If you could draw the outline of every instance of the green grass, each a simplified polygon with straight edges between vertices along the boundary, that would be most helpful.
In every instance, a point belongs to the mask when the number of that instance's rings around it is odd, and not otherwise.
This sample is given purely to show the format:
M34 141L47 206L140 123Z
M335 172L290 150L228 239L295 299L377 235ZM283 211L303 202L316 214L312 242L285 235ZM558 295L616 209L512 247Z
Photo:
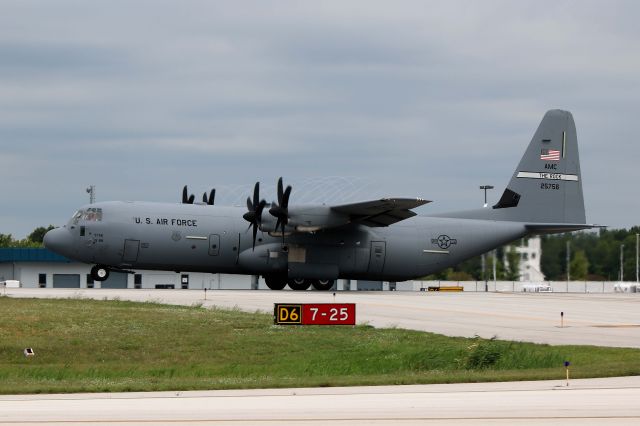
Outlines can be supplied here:
M353 327L321 327L273 326L271 315L243 313L237 310L223 310L118 301L22 299L0 297L0 394L35 393L211 389L369 385L551 379L561 379L564 375L563 360L568 359L572 364L572 377L597 377L640 374L640 350L581 346L554 346L481 339L452 338L430 333L397 329L377 329L364 325ZM25 358L22 351L27 347L33 347L37 356Z

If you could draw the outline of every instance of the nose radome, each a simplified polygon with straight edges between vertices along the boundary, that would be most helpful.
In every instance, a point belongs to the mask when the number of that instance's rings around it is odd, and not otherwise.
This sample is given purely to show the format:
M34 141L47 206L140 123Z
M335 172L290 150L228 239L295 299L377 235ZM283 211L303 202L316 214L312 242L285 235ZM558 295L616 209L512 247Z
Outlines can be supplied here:
M72 240L71 236L69 232L66 228L56 228L47 232L44 237L43 242L44 246L48 249L57 253L63 255L71 249Z

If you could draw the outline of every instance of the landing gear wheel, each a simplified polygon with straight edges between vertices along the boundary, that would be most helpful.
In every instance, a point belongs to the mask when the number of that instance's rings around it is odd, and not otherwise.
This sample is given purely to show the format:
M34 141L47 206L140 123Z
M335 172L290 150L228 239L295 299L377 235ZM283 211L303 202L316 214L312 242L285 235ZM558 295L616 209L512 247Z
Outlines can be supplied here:
M272 290L282 290L286 285L287 284L286 279L280 276L265 276L265 282L268 288Z
M306 290L312 285L311 281L303 279L290 279L288 282L289 287L293 290L297 290L301 291Z
M319 291L327 291L329 290L334 286L335 280L313 280L312 284L315 289Z
M93 279L93 280L101 282L106 280L109 276L110 272L108 268L106 266L102 265L96 265L91 268L90 274Z

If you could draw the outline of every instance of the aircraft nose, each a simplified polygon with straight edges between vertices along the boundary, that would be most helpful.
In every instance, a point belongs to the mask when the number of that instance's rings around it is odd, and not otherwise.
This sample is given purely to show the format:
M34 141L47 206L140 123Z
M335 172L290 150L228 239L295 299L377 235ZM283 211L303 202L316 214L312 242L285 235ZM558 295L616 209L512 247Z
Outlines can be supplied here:
M44 237L43 242L44 246L48 249L59 254L64 255L71 249L72 241L72 236L66 228L56 228L47 232Z

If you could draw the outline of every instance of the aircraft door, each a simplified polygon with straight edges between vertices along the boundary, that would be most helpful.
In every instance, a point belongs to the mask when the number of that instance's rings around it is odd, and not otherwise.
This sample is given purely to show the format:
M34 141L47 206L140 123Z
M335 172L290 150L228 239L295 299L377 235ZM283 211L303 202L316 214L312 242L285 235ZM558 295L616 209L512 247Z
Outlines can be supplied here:
M210 234L209 239L209 247L208 251L209 255L214 256L218 256L219 252L220 244L220 235L216 234Z
M369 264L368 273L382 273L384 266L385 260L386 242L380 241L372 241L371 243Z
M123 262L128 263L132 263L136 262L138 257L140 240L134 240L126 239L124 242L124 249L122 258Z

